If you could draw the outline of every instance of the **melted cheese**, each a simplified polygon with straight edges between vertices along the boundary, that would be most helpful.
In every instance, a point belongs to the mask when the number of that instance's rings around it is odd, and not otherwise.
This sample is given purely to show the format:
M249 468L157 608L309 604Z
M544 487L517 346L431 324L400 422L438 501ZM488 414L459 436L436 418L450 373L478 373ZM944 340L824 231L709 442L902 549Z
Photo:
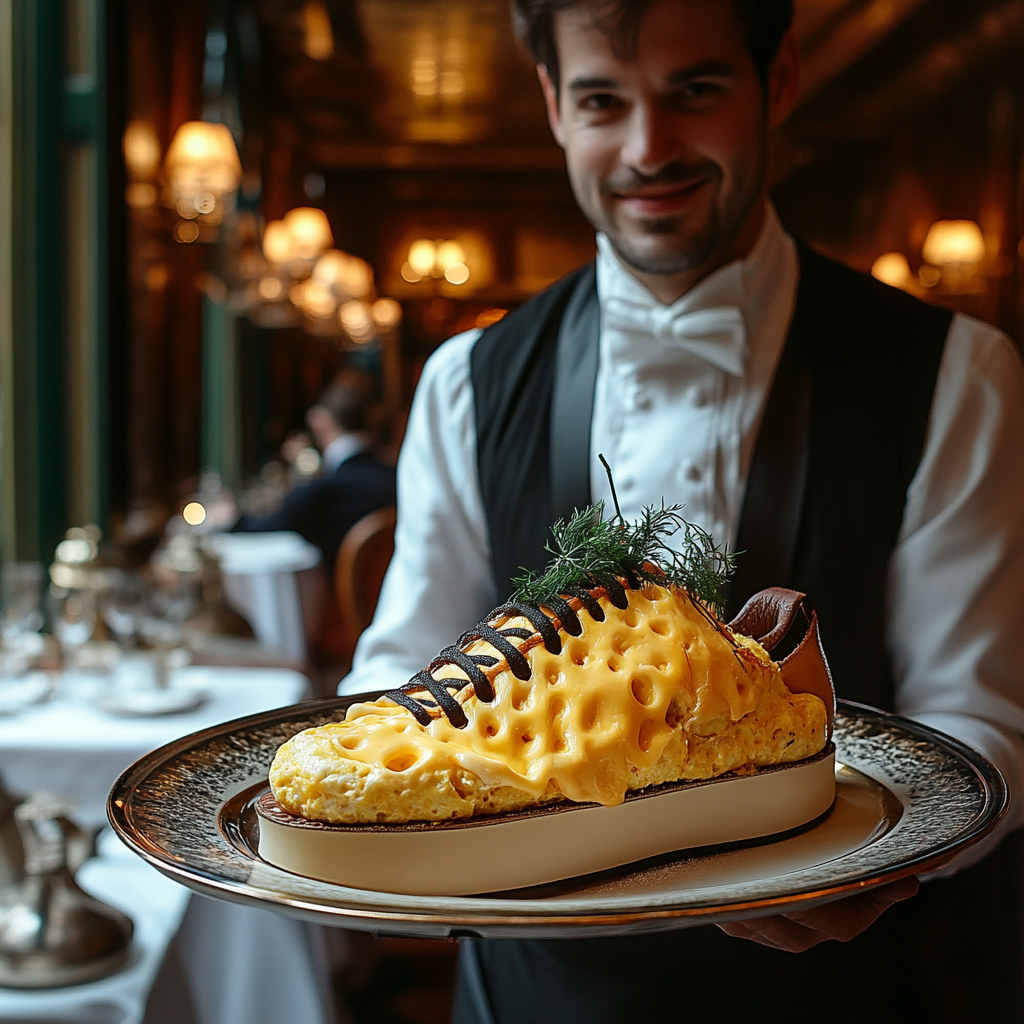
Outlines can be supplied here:
M793 736L801 718L775 664L755 641L730 634L683 592L652 586L630 591L628 608L618 609L602 596L603 623L581 611L582 636L562 634L562 653L550 654L537 638L512 641L526 653L532 670L529 680L517 680L502 660L490 673L496 694L493 703L480 702L469 685L456 695L470 719L467 728L457 730L443 716L422 727L408 711L383 699L350 707L345 721L308 731L282 746L270 775L276 796L288 809L318 818L331 803L331 786L372 805L373 801L429 793L428 804L460 799L479 782L493 790L508 787L535 801L561 797L610 805L620 803L636 778L649 776L671 743L671 778L706 777L739 767L716 756L709 743L751 714L768 691L781 702L772 722L757 724L784 747L783 727ZM824 743L823 708L812 730L821 734L796 748L802 758ZM474 812L421 808L408 817L447 817ZM491 621L498 628L533 628L525 619L505 618ZM435 673L436 678L465 678L459 667L445 666ZM487 641L474 641L469 653L495 655ZM697 776L689 774L686 761L700 753ZM766 763L789 759L774 752ZM747 747L769 747L755 738Z

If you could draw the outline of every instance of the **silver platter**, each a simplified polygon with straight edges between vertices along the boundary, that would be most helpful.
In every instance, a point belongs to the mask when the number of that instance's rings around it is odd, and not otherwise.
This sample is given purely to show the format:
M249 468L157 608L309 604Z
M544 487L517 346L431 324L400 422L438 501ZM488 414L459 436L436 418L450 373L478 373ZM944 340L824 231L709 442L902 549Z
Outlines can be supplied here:
M255 801L266 789L267 770L279 745L299 730L338 720L360 696L314 701L237 720L183 738L149 754L124 773L112 790L108 807L110 823L125 843L166 875L204 895L268 907L308 921L381 933L426 937L545 937L643 933L806 908L913 874L934 870L990 832L1006 811L1008 796L1001 776L984 758L952 739L913 721L841 701L833 735L837 748L837 800L831 811L808 827L762 842L693 850L551 885L478 897L406 896L347 888L292 874L262 861L256 853Z

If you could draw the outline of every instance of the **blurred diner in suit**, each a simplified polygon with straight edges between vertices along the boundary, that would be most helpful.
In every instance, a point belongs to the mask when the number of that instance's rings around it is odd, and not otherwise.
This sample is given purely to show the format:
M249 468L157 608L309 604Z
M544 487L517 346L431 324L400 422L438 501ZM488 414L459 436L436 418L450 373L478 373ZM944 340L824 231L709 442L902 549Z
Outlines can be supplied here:
M338 376L306 413L306 424L322 454L322 475L294 487L276 511L262 516L243 514L232 528L234 532L295 531L321 549L326 566L331 570L344 537L353 524L369 513L395 503L395 470L374 455L371 422L374 397L371 387L352 377Z

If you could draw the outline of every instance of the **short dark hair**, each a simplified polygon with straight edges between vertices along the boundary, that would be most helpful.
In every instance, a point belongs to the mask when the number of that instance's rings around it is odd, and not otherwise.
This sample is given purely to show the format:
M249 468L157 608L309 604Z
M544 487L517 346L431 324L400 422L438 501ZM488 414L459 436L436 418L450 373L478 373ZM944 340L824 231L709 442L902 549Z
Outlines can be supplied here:
M372 381L362 379L362 375L348 374L343 372L331 382L316 402L317 406L327 411L341 430L358 431L367 429L370 425L371 413L376 397L376 389Z
M557 88L559 77L558 55L554 37L554 16L559 12L582 6L592 9L602 25L606 26L611 39L618 42L617 50L628 51L635 39L637 31L651 0L512 0L512 15L517 35L534 60L546 67ZM747 47L762 82L766 83L769 70L779 50L781 43L793 20L793 0L732 0L737 14L747 29Z

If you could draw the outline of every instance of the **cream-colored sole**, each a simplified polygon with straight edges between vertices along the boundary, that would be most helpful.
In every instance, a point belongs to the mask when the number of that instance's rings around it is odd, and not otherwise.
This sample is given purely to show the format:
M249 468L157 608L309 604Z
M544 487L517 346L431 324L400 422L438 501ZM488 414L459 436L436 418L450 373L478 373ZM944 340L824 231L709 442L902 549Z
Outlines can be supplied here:
M413 823L402 825L336 825L307 821L282 810L269 793L258 802L260 857L272 864L294 873L355 888L414 895L466 895L527 887L612 868L671 852L769 836L803 826L828 811L835 798L835 752L831 742L821 754L797 763L764 768L749 776L725 776L714 780L667 784L628 795L624 803L610 807L565 803L529 811L441 823Z

